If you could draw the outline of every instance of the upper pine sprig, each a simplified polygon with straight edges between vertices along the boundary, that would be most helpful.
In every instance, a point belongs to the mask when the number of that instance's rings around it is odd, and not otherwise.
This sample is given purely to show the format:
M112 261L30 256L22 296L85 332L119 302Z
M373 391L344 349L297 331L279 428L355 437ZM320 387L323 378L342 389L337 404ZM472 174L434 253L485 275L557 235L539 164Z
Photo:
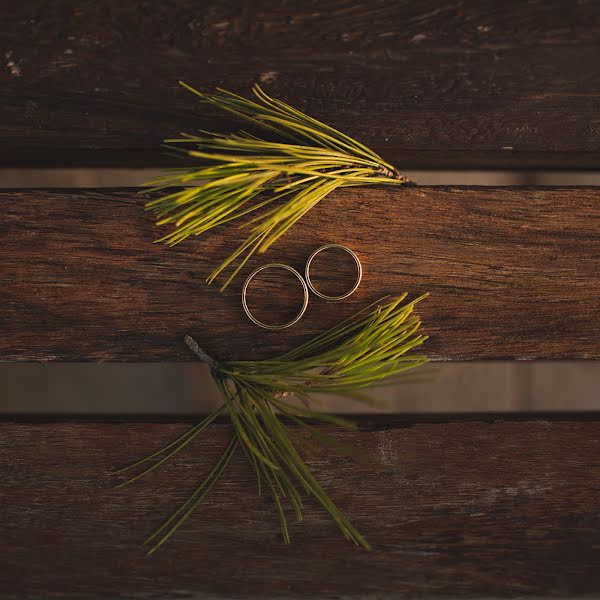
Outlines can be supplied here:
M161 191L172 186L195 185L167 193L147 203L147 208L156 214L157 226L170 225L173 229L158 240L172 246L192 235L199 235L219 225L250 215L250 219L241 226L249 226L249 237L207 278L210 284L222 271L231 266L233 270L221 289L227 286L255 251L263 252L327 195L337 188L373 184L396 185L406 183L407 179L372 150L345 134L268 95L256 84L253 89L256 102L222 89L213 94L201 92L181 82L204 102L230 113L247 122L258 132L271 135L273 140L243 131L230 134L202 132L200 136L182 133L181 137L165 140L168 146L200 162L198 166L175 169L148 182L151 191Z

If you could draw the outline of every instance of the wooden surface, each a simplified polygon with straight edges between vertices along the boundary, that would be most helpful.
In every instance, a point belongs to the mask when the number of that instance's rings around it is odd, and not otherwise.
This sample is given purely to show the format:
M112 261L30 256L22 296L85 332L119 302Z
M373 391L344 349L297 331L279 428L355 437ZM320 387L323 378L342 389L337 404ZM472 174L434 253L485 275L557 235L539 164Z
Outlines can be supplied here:
M233 123L200 108L192 95L177 88L179 78L209 90L219 85L247 94L253 82L262 82L269 92L350 133L373 147L400 168L509 166L518 167L597 168L600 161L600 68L600 8L598 2L449 1L427 0L421 2L309 0L303 3L235 1L117 2L31 0L18 3L4 1L0 16L2 48L0 71L0 165L155 165L166 161L159 146L162 139L183 129L231 127Z
M374 545L374 552L360 551L344 541L322 511L309 501L304 524L291 524L292 546L282 545L275 508L266 497L258 498L250 467L237 455L203 506L160 552L146 558L140 541L182 501L217 458L231 433L229 425L217 425L170 465L128 488L114 491L109 471L158 447L186 429L184 425L139 423L0 424L0 509L3 542L0 597L121 598L307 597L316 592L320 598L379 597L532 597L598 595L600 591L600 493L600 424L596 422L476 422L420 423L389 429L335 434L371 455L370 462L362 466L326 451L310 462L323 485Z
M4 360L117 360L122 361L191 360L182 340L185 333L195 336L216 358L265 357L295 345L388 293L432 294L418 309L430 338L425 349L433 358L443 360L507 358L600 358L600 188L507 188L426 187L399 189L354 189L332 194L264 255L255 257L224 294L204 283L205 276L236 247L244 232L230 226L190 240L173 249L151 243L159 233L135 189L1 191L0 258L3 273L0 294L0 358ZM346 301L328 302L311 296L308 311L298 325L282 332L267 332L256 327L245 317L240 304L241 285L252 267L269 262L286 262L301 270L313 249L328 241L346 244L358 253L364 265L364 279L358 291ZM267 285L266 279L258 282L252 300L276 321L282 308L301 301L298 284ZM323 274L351 285L356 271L323 261Z
M114 491L108 471L154 450L187 428L184 423L0 423L0 517L2 536L0 598L303 597L538 597L600 594L600 424L597 420L507 422L489 417L484 420L364 420L362 432L335 434L369 453L372 462L361 466L325 451L309 461L327 490L375 546L371 554L346 544L322 511L310 503L305 524L291 526L293 546L282 545L275 510L268 498L257 498L249 466L238 456L202 508L159 554L145 558L140 541L184 499L217 458L232 431L226 423L217 424L173 464L130 488ZM152 166L167 162L159 147L162 138L187 128L230 129L234 123L201 107L176 85L179 78L209 90L219 85L245 94L256 80L272 93L371 145L401 169L453 167L597 168L600 163L600 5L596 2L441 1L407 2L269 2L61 2L1 2L0 166ZM259 331L245 319L238 302L242 276L224 295L202 283L207 273L234 248L240 233L229 227L171 250L151 244L157 232L133 190L10 190L1 192L0 247L0 360L190 360L181 338L191 332L215 357L261 357L288 348L385 293L433 293L420 310L431 338L426 349L434 359L519 358L600 358L600 188L507 189L455 187L345 191L330 197L267 255L252 261L281 260L299 267L318 244L334 241L348 244L360 254L365 268L364 284L348 302L330 304L313 299L302 325L284 334ZM265 287L265 310L293 302L293 287ZM332 266L324 273L348 282L352 276Z

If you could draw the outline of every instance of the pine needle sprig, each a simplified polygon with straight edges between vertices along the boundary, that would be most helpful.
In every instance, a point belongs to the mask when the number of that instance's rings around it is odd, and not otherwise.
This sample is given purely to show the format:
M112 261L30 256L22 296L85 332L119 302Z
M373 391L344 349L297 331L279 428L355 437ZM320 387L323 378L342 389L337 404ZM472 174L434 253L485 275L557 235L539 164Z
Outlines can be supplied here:
M263 134L270 134L274 139L265 138L243 131L231 134L204 132L198 135L182 133L181 137L165 140L167 147L198 161L198 166L175 169L148 182L151 191L161 191L174 186L199 184L167 193L148 202L146 207L155 213L157 226L169 225L173 229L156 241L174 246L192 235L200 235L215 227L250 215L254 217L241 226L250 228L248 238L206 279L210 283L230 266L233 270L221 289L228 285L255 251L264 252L325 197L337 188L377 184L396 185L406 183L407 179L372 150L345 134L268 95L257 85L252 89L257 101L250 100L222 89L213 94L203 93L180 81L182 86L195 94L205 103L232 114Z
M152 553L165 543L195 510L219 479L237 448L241 448L256 473L259 495L265 488L270 494L277 509L284 543L290 542L285 503L289 503L298 521L303 519L303 498L306 494L316 499L327 512L345 537L357 545L369 549L370 545L330 498L305 463L289 424L295 425L317 439L327 441L334 449L344 445L312 425L316 421L348 429L356 429L352 421L310 409L314 394L336 394L363 401L360 390L374 385L393 383L407 371L427 362L426 356L411 353L428 338L419 332L421 322L413 309L427 294L403 304L407 294L398 297L383 299L289 352L265 360L219 362L210 357L192 338L186 336L186 344L202 361L207 363L224 400L223 405L176 440L148 456L115 473L139 472L117 486L125 486L150 473L186 447L219 416L227 414L233 426L233 437L209 474L189 497L146 541ZM291 395L303 402L303 406L289 402Z

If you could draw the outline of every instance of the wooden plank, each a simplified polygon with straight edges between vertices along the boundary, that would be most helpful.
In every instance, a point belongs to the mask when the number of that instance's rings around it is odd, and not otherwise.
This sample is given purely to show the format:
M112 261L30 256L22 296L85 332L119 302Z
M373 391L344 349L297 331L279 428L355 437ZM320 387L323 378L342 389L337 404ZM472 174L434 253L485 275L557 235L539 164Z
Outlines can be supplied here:
M69 190L16 190L0 192L3 209L0 251L3 284L0 290L0 357L4 360L115 360L124 361L187 360L191 358L181 339L192 333L216 358L263 357L292 347L387 293L432 294L419 309L430 337L426 349L435 360L452 360L504 358L600 358L600 188L501 188L427 187L420 188L343 190L328 197L265 255L257 256L224 294L203 280L238 244L245 233L232 226L219 229L170 249L152 243L158 233L150 214L143 211L143 199L133 189ZM345 243L361 256L365 273L360 289L344 302L328 302L312 297L306 315L298 325L284 331L268 332L257 328L245 317L240 305L240 289L251 268L267 262L285 262L301 270L313 249L326 242ZM253 300L276 321L283 307L293 307L301 300L298 286L258 280ZM316 271L350 286L356 272L333 261Z
M401 168L482 167L597 168L600 160L600 71L593 68L600 52L600 9L597 2L520 2L425 0L421 2L311 0L293 6L283 0L268 3L204 1L101 3L85 0L73 4L35 0L11 4L0 15L4 63L0 71L0 164L33 166L100 165L154 165L167 162L158 146L162 138L184 129L233 127L233 123L199 107L193 96L178 89L178 78L208 89L220 86L248 94L252 82L262 82L267 90L368 143Z
M309 501L304 524L291 523L292 546L282 545L274 507L267 497L258 498L251 470L242 456L236 456L204 505L160 552L144 557L140 541L184 499L217 458L230 436L230 425L215 425L192 447L169 465L127 489L113 490L108 471L150 452L186 429L184 425L138 423L0 424L0 509L3 537L0 597L114 598L118 596L214 598L279 596L297 598L315 594L321 597L531 597L599 595L600 591L600 498L597 481L600 477L600 425L596 422L491 422L423 423L397 429L336 433L337 437L360 448L372 458L364 466L327 452L309 461L325 488L368 537L375 549L369 554L344 541L322 511Z

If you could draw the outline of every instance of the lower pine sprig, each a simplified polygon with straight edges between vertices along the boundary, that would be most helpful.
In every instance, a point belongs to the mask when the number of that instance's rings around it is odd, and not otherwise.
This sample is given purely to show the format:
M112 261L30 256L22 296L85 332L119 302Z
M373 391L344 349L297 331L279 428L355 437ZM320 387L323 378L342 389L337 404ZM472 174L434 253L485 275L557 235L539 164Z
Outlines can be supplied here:
M419 333L420 321L413 309L426 295L404 304L405 295L383 299L295 349L277 357L260 361L233 361L222 363L212 358L189 335L184 339L191 351L203 362L207 363L224 400L222 406L175 440L154 453L119 470L115 474L134 473L116 487L123 487L149 474L185 448L219 417L228 415L233 427L233 436L220 458L207 476L185 502L155 531L146 539L150 553L155 552L179 529L205 498L220 478L238 448L242 450L256 474L259 493L267 489L277 507L284 543L290 542L287 512L288 504L298 521L303 521L303 498L310 495L325 509L346 539L368 550L371 546L321 486L302 457L295 432L302 430L333 448L356 456L356 451L314 426L314 421L348 429L356 428L349 420L290 403L287 398L293 395L309 407L314 393L340 394L359 401L364 399L360 392L365 387L395 381L407 371L427 362L427 357L412 352L428 338ZM301 445L306 448L307 442L303 440Z

